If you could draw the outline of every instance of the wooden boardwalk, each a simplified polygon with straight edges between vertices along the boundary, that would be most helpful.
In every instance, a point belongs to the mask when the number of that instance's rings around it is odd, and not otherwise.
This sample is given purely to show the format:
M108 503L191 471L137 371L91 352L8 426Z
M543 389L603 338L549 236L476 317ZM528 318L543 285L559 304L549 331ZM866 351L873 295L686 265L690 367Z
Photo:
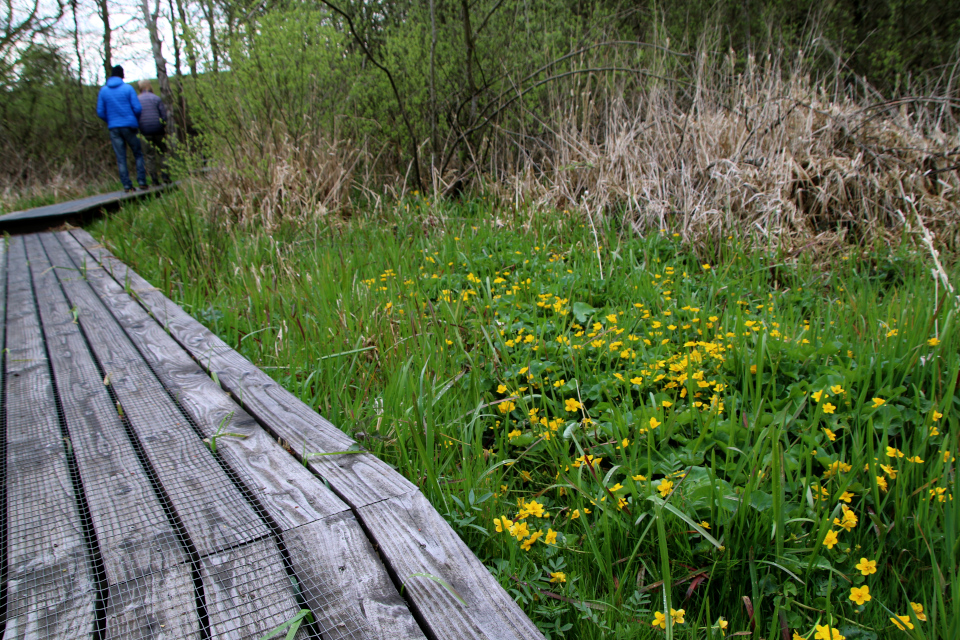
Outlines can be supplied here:
M300 459L301 452L330 453L357 450L354 442L216 337L81 230L14 236L0 244L0 338L3 342L0 473L4 479L0 538L7 541L0 569L4 590L0 611L5 638L231 639L256 640L308 608L316 621L300 628L297 638L522 639L544 637L413 484L373 455L364 451Z
M169 189L172 185L157 186L141 191L137 190L129 192L118 191L100 194L81 199L0 215L0 231L10 232L45 229L67 222L79 222L88 218L106 208L114 207L124 202L155 194Z

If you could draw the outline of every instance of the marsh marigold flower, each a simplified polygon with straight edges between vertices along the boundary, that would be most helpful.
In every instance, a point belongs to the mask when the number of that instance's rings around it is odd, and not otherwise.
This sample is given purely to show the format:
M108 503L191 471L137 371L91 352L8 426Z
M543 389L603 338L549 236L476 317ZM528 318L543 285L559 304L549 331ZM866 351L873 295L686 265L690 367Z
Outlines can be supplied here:
M924 609L922 604L918 603L911 602L910 605L914 612L918 620L923 621L923 622L927 621L927 617L925 616Z
M913 630L914 626L909 615L898 615L889 619L896 625L898 629L903 630Z
M823 543L828 549L832 549L839 541L837 533L831 529L827 533Z
M829 627L828 625L815 625L816 632L814 636L815 640L845 640L845 636L841 635L837 629Z
M551 575L550 583L566 583L566 576L564 572L553 572L549 574Z
M863 605L872 599L867 585L860 587L852 587L850 590L849 599L859 605Z
M872 560L862 557L859 562L855 567L860 571L863 576L868 576L877 573L876 565L876 561Z
M874 408L878 408L884 404L885 404L885 400L881 398L877 397L876 397L872 399L873 407Z
M827 401L823 406L823 412L826 414L833 414L837 407Z
M664 613L658 611L654 613L655 617L651 624L654 628L658 627L662 629L666 629L666 617Z
M573 398L565 399L565 407L566 411L570 412L574 412L581 408L582 406L580 402Z
M674 624L683 624L684 622L685 609L676 610L672 608L670 610L671 617L673 620Z
M672 489L674 484L672 481L664 479L659 484L657 488L658 491L663 498L666 498Z

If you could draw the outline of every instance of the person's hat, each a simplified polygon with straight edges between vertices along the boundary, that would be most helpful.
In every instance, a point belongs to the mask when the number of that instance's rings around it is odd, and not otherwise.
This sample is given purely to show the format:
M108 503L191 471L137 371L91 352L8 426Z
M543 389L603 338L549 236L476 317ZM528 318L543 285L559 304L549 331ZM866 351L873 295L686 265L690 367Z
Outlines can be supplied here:
M111 77L117 77L124 78L124 71L122 66L117 65L112 68Z

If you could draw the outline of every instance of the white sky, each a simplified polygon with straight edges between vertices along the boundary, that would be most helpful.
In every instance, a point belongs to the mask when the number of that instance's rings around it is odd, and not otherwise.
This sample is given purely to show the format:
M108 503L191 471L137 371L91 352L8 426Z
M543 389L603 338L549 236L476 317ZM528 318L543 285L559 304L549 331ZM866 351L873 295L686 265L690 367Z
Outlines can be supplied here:
M109 6L112 31L112 63L124 66L126 81L132 82L142 78L156 78L156 68L138 0L110 0ZM77 0L77 19L80 35L80 54L82 59L83 79L90 84L101 84L105 81L103 63L103 23L99 16L94 0ZM70 5L66 3L65 12L58 25L56 36L50 37L50 43L58 46L73 68L78 68L73 39L73 15ZM161 9L158 24L163 44L162 53L167 62L167 73L172 77L175 73L171 25L169 18L169 4L167 0L161 0ZM55 0L41 0L41 12L47 16L56 14ZM33 0L13 0L14 7L25 11L33 4ZM182 59L183 72L188 73L186 61ZM149 0L152 10L157 0Z

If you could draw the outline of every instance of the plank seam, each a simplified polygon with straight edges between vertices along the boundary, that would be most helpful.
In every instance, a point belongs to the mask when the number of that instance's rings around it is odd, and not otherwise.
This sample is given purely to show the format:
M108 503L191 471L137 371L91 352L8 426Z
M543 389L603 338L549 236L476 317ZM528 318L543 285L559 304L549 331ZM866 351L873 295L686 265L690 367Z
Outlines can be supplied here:
M36 285L32 275L28 275L31 294L37 318L46 360L46 366L50 378L61 436L67 444L64 452L67 465L70 474L84 541L87 551L93 580L97 586L97 594L94 606L94 625L92 639L99 640L104 637L107 623L106 616L107 599L109 592L109 587L99 542L93 523L77 461L73 451L71 436L66 420L51 359L45 328L39 317L39 301L37 296ZM26 246L23 253L26 257Z
M143 446L126 416L125 411L119 417L125 433L152 489L159 503L176 534L177 539L189 560L194 588L197 614L200 622L199 632L200 640L210 640L210 623L207 613L201 574L200 554L190 537L184 524L174 509L172 503L147 456ZM91 347L89 339L81 324L77 322L77 330L87 348L90 357L101 379L106 376L102 364ZM114 405L122 411L122 405L117 398L113 388L108 385L106 390ZM56 269L51 267L65 301L69 300ZM37 244L49 263L50 259L43 244L38 240ZM107 590L102 590L103 600L103 620L105 625L105 609ZM34 287L35 302L39 305L36 299L36 292ZM59 395L57 399L59 408Z
M288 577L301 581L294 570L292 561L281 535L283 530L252 491L223 457L214 451L213 457L230 481L245 499L258 517L267 527L267 535L245 541L198 556L199 560L266 539L271 538L277 547ZM105 303L103 305L119 327L141 359L194 433L202 441L204 436L199 427L173 391L165 383L121 321L114 313L110 306ZM54 235L52 239L61 245L67 257L79 271L80 267L65 248L60 238ZM302 609L310 609L299 590L294 590L295 599ZM133 439L132 428L125 416L121 419ZM118 403L111 385L108 389L113 400ZM319 638L319 631L315 628L311 628L312 635ZM139 451L138 442L134 445L139 455L146 456L145 452ZM87 278L81 275L80 279L89 285ZM90 287L94 294L103 302L94 288ZM100 369L101 376L104 370Z

